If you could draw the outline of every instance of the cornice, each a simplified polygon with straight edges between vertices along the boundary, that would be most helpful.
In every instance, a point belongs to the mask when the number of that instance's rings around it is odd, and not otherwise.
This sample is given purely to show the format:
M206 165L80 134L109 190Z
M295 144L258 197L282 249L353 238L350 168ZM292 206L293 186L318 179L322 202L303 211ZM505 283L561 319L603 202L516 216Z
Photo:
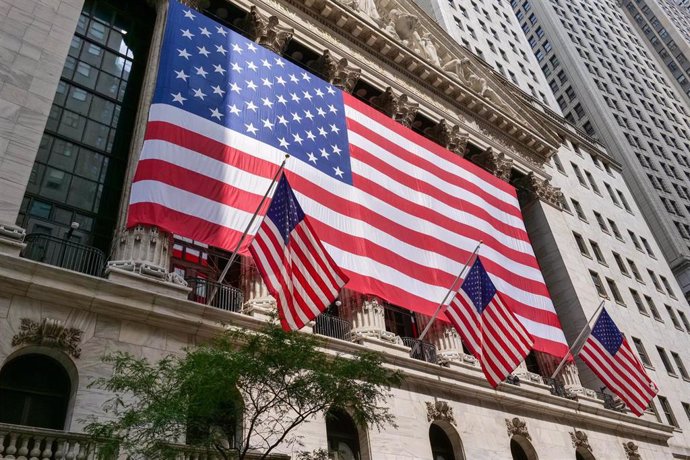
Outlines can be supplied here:
M198 340L206 340L229 326L258 330L263 324L262 320L250 316L201 305L184 299L174 298L160 293L155 280L148 289L135 288L130 285L90 276L0 253L0 290L7 295L15 295L107 316L192 335ZM600 403L586 400L574 401L551 395L548 391L536 385L515 386L501 383L498 391L492 389L478 369L455 366L449 368L390 353L384 353L386 365L402 372L405 376L404 386L435 394L451 394L460 399L498 407L513 414L531 413L558 423L567 420L571 424L609 430L632 437L664 442L673 435L673 427L606 410ZM324 347L327 352L349 354L369 349L365 346L324 337Z
M485 144L504 151L525 168L539 173L544 162L557 150L560 140L553 130L539 122L535 114L538 110L483 61L456 43L418 7L411 2L402 7L397 3L383 2L418 18L423 29L432 33L440 61L436 65L413 50L410 44L397 39L383 27L352 7L329 0L263 0L259 3L247 0L237 0L236 4L245 10L257 4L269 14L279 16L284 25L295 28L295 36L317 51L327 48L334 54L346 57L351 64L361 69L366 78L384 88L390 85L397 91L408 95L420 104L420 111L459 125ZM467 63L471 69L468 80L451 72L450 67L459 66L461 62Z

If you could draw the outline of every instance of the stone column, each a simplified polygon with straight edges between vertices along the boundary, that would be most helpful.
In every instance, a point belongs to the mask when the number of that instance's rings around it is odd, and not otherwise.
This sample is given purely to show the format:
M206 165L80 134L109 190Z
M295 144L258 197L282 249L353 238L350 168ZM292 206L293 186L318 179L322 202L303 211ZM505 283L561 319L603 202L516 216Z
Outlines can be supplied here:
M24 1L5 3L0 9L0 41L2 45L0 51L0 106L0 161L0 253L18 255L22 248L25 230L15 224L33 167L35 159L59 80L82 7L84 0L66 0L59 2L40 2L33 0Z
M241 283L245 301L243 307L244 312L260 318L267 319L276 312L276 301L269 293L267 287L262 278L252 258L241 256Z
M472 355L464 353L462 342L460 337L456 330L451 326L438 323L438 327L434 326L433 341L437 349L438 364L447 365L454 363L463 363L479 367L479 361Z
M531 372L527 368L526 363L523 361L513 372L512 374L518 377L523 382L529 381L533 383L543 384L543 380L541 375Z
M344 290L341 296L341 303L340 310L344 318L352 322L352 329L350 333L350 339L355 342L362 343L366 341L365 339L375 339L394 344L402 345L401 338L393 333L386 330L384 307L376 297L372 296L367 296L347 290Z
M136 285L144 289L152 289L177 297L186 297L189 291L184 280L170 271L171 243L172 235L154 226L146 225L137 225L131 228L126 228L127 216L132 183L143 144L149 109L155 88L161 46L167 15L168 0L151 0L156 9L156 21L152 37L147 67L140 96L135 125L130 146L130 152L118 219L118 231L113 241L112 258L106 270L106 276L113 281Z

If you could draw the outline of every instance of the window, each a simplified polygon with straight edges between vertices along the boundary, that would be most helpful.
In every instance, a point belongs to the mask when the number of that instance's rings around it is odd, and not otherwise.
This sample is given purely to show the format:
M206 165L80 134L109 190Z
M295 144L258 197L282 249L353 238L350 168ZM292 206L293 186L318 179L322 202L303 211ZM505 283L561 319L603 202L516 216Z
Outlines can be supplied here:
M621 191L620 190L616 190L616 191L621 202L626 211L632 213L632 211L625 197Z
M600 277L598 273L595 272L590 270L589 272L594 285L596 289L598 294L603 297L608 297L607 293L604 287Z
M644 365L648 367L653 368L653 367L646 351L640 339L632 337L632 339L641 361Z
M326 424L328 451L343 453L337 457L357 459L360 458L360 442L358 429L353 420L345 411L337 409L330 409L326 416Z
M686 414L686 415L690 421L690 404L683 402L682 405Z
M571 165L580 184L588 189L588 185L585 180L579 168L576 164L572 163L571 164Z
M636 290L632 289L630 289L631 296L633 297L634 302L637 307L639 312L644 315L649 317L649 314L646 309L643 303L639 294Z
M606 277L606 281L609 288L615 301L619 304L624 305L624 302L615 282L611 279Z
M628 233L634 245L637 250L642 251L642 247L641 247L639 242L636 236L632 231L628 230Z
M647 270L648 274L652 281L655 287L658 291L663 292L663 290L655 274L655 273L648 269Z
M685 380L689 380L690 379L690 375L688 375L687 371L679 355L673 351L672 350L671 355L681 375Z
M573 234L574 237L581 254L587 257L591 258L585 242L583 238L580 234L574 233Z
M598 212L597 211L593 211L593 212L601 230L606 233L610 233L610 232L606 224L606 222L602 215Z
M672 322L677 329L682 330L683 330L681 325L678 319L675 314L675 312L672 308L671 306L664 304L665 308L672 321Z
M599 245L594 241L590 240L590 244L595 257L598 262L604 265L608 265L606 262L602 252Z
M599 195L601 195L601 193L591 173L585 170L585 174L590 185L593 191Z
M657 350L664 366L667 372L671 375L676 375L676 373L672 365L664 348L657 346Z
M656 258L654 253L651 248L648 241L643 237L640 237L640 239L648 255L653 258Z
M651 312L653 317L657 320L661 322L663 322L663 321L655 304L651 298L652 297L650 297L646 295L644 297L648 307Z
M635 262L629 259L627 259L628 264L634 276L637 281L643 284L645 284L642 278L640 273L637 268Z
M558 155L557 154L553 156L553 158L554 164L557 170L562 173L565 174L566 174L565 170L561 161Z
M667 399L662 396L658 396L659 401L666 418L669 424L678 428L678 424Z
M690 322L688 322L688 319L683 311L678 310L678 314L680 319L685 327L686 332L690 332Z
M607 219L609 226L611 229L615 237L623 242L623 238L618 228L616 223L610 219Z
M619 269L622 274L629 277L630 275L627 268L624 263L621 257L618 253L614 252L612 252L612 254L617 265Z
M0 398L3 402L0 406L0 423L5 423L61 430L65 429L65 424L69 399L71 394L72 384L66 369L57 361L47 356L39 354L25 354L10 360L0 371Z
M587 222L586 216L580 204L577 200L571 199L573 206L578 217L579 218L585 222Z
M455 458L453 446L449 436L443 428L435 423L432 423L429 429L429 436L433 459L443 459L454 460Z
M676 299L676 296L670 285L669 281L662 275L660 275L660 277L661 281L670 297Z

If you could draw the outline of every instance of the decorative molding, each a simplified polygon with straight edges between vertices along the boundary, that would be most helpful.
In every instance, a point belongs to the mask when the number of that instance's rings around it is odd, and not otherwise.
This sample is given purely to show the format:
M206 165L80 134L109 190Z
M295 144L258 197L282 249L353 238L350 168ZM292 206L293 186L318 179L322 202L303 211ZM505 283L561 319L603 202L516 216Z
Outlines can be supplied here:
M385 91L379 95L370 98L370 102L373 107L407 127L410 127L417 113L419 106L416 102L410 101L406 94L402 94L398 96L395 95L391 87L387 87Z
M427 409L427 419L429 422L438 421L445 421L457 426L456 419L455 421L453 410L446 401L437 401L433 402L425 402Z
M83 331L76 328L68 328L59 320L48 318L44 318L39 322L26 318L21 318L20 327L19 332L13 336L11 344L14 346L25 344L40 345L59 349L69 354L75 358L79 358L81 352L80 346Z
M316 60L311 62L309 67L327 81L345 92L351 93L360 77L362 70L349 66L347 58L342 58L338 60L332 57L330 50L324 50L322 55Z
M256 6L251 6L250 10L244 18L235 21L235 25L246 33L249 38L260 45L278 54L282 54L288 43L291 39L294 33L293 29L279 25L279 18L276 16L266 16L260 12Z
M518 197L523 204L528 204L537 199L542 201L560 210L562 209L563 194L560 189L551 185L549 180L538 179L531 170L528 174L514 181L513 184L517 189L518 193Z
M622 444L624 448L625 453L628 460L641 460L641 457L639 453L639 448L632 440L627 442L623 442Z
M531 437L526 426L526 422L517 417L510 419L505 419L508 435L512 437L512 436L517 435L522 436L527 439L531 441Z
M424 135L445 148L463 157L465 156L467 145L469 138L469 134L461 130L457 125L451 126L445 119L441 119L437 124L424 130Z
M577 430L572 431L574 432L569 432L572 442L573 447L577 449L581 447L591 452L592 452L592 448L588 440L588 436L585 432Z

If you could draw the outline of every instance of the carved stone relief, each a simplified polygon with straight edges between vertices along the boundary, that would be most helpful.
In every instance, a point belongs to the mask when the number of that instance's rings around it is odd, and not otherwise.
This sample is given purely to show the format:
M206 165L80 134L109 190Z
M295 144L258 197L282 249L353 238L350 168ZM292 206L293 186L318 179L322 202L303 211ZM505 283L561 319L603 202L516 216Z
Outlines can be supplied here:
M490 172L501 180L507 181L509 180L513 164L512 160L508 158L501 152L494 152L492 148L490 147L485 150L468 157L469 160Z
M443 118L439 123L424 130L424 134L430 139L447 149L461 156L465 156L467 144L469 137L468 133L461 131L457 125L451 127Z
M633 441L623 442L624 449L627 459L632 460L640 460L641 458L639 452L639 448Z
M361 74L361 70L353 67L349 66L347 59L343 58L339 60L333 58L329 50L324 50L323 54L316 60L311 62L309 67L330 83L342 90L351 94Z
M22 318L19 331L12 339L11 346L16 346L24 344L40 345L59 349L69 354L75 358L79 358L81 351L79 347L83 332L82 330L75 328L66 328L61 321L48 318L44 318L39 322L26 318Z
M592 448L589 443L588 439L588 435L582 431L576 430L569 433L571 438L573 447L577 449L577 448L581 447L586 449L591 452Z
M437 401L433 402L425 402L427 409L427 419L429 422L438 421L446 421L454 425L457 425L454 415L453 410L446 401Z
M394 94L392 88L388 87L385 91L378 96L375 96L370 99L372 106L405 126L410 127L415 117L418 110L418 104L412 101L404 94L397 96Z
M235 24L246 33L249 38L259 44L278 54L283 52L293 35L294 30L280 25L278 17L274 16L267 17L263 14L253 5L250 10L244 18L236 21Z
M551 185L549 180L543 180L536 178L533 172L530 173L516 180L513 184L518 189L518 198L525 204L529 203L536 199L539 199L559 209L562 209L562 193L560 189Z
M512 418L514 419L505 419L507 430L509 436L519 435L531 441L531 437L526 426L526 422L517 417Z

